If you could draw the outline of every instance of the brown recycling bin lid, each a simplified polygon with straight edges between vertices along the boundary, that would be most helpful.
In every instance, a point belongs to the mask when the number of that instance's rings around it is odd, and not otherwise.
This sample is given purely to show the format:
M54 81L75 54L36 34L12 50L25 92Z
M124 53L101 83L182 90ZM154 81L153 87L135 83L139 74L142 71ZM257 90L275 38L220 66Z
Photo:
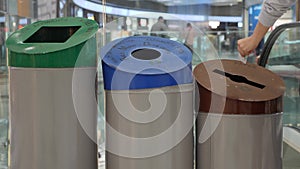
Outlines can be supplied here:
M211 60L197 65L193 72L199 88L200 99L199 112L233 114L267 114L283 112L282 99L285 89L284 81L276 74L266 69L255 64L251 64L249 63L245 64L240 61L234 60Z

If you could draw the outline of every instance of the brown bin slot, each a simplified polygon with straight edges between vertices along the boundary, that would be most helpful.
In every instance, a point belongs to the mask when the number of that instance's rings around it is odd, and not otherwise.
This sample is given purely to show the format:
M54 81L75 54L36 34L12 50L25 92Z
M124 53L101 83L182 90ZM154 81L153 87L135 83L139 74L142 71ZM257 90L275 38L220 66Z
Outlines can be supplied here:
M248 63L246 64L236 60L211 60L197 65L193 72L199 88L200 99L199 112L205 112L231 114L269 114L281 112L283 111L282 102L282 97L285 90L285 86L283 81L279 76L268 70L257 65ZM211 107L212 95L215 99L214 101L220 102L220 105L225 104L225 107L222 106L217 106Z

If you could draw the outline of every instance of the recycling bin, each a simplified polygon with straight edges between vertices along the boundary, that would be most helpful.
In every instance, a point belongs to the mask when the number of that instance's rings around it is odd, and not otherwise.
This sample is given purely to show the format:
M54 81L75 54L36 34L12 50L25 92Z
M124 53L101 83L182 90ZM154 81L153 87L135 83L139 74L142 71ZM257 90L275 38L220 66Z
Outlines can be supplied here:
M59 18L48 20L35 22L15 32L8 38L6 43L8 48L9 82L10 121L9 128L10 137L9 156L9 169L97 169L97 156L96 131L97 107L95 101L96 53L96 43L95 36L98 26L95 21L82 18Z
M134 36L116 40L103 47L101 51L105 93L106 133L106 168L109 169L175 169L193 169L193 103L193 84L191 66L192 54L183 44L163 38L148 36Z
M197 125L197 169L268 169L282 169L282 116L283 110L282 99L285 89L284 83L281 78L272 72L257 65L248 63L246 64L236 60L211 60L197 65L193 72L197 82L199 95Z

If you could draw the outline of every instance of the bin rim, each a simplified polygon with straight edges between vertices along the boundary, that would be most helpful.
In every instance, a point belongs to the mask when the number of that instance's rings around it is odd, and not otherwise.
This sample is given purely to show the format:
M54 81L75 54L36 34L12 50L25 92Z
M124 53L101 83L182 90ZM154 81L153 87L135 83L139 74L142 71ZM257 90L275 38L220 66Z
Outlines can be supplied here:
M251 63L244 64L240 61L236 60L224 59L219 60L211 60L198 64L193 70L193 74L198 85L203 88L208 92L213 94L219 97L224 97L224 98L238 101L243 102L254 102L254 103L275 100L283 96L285 91L285 84L283 80L280 76L269 70L255 64ZM225 77L226 80L222 80L219 76L209 76L207 71L211 71L218 68L223 69L227 72L237 75L245 74L243 75L249 80L255 79L254 81L260 82L265 85L265 89L259 89L254 87L247 84L235 82L229 83L232 81L227 79L229 77ZM211 84L210 78L216 80L214 82L224 86L226 85L226 92L224 88L219 88L215 85ZM252 89L251 96L246 93L250 91L249 89ZM244 86L248 88L248 90L244 90ZM219 66L214 63L221 63ZM220 83L225 82L224 85ZM241 89L237 87L243 88Z
M35 54L45 54L64 50L78 45L88 40L95 35L98 29L98 25L96 21L85 18L77 17L64 17L62 18L58 18L40 21L27 25L23 28L16 31L8 37L7 42L6 40L6 45L10 52L14 52L20 54L28 55ZM43 27L67 27L70 26L80 26L80 28L67 40L63 43L24 43L24 41L34 34L38 30Z
M109 43L100 49L104 81L104 88L107 90L130 90L162 87L183 84L188 84L193 82L192 71L192 52L184 45L177 41L155 36L131 36L125 38L117 39Z
M153 36L131 36L129 37L121 38L113 41L104 46L101 50L101 59L103 63L115 71L121 71L128 74L135 74L148 76L155 75L162 75L174 73L184 69L190 67L192 73L191 63L192 61L192 54L187 47L176 41L164 38ZM134 51L141 49L152 49L157 51L161 53L161 57L156 59L146 60L142 60L134 58L131 53ZM152 42L156 42L160 45L154 46L150 44L143 46L143 43L147 43ZM177 58L182 63L178 64L173 60L167 58L171 57ZM135 63L135 65L133 66L129 64L124 64L124 61L128 61L129 60L131 64ZM173 47L174 49L167 50L166 47ZM122 48L127 47L125 50ZM138 71L142 69L144 71ZM179 49L177 52L176 48ZM107 48L106 50L103 48ZM157 65L164 65L160 66Z

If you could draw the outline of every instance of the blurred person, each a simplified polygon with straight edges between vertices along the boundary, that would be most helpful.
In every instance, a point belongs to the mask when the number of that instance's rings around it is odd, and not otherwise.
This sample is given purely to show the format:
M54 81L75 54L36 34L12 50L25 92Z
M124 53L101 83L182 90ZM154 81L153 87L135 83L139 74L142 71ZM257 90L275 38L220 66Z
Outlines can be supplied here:
M241 56L245 57L254 51L269 29L276 21L279 18L294 4L296 0L264 0L262 7L262 9L258 18L258 22L256 26L252 35L248 37L238 40L238 50Z
M5 36L4 38L5 35L2 29L0 27L0 53L1 65L2 63L2 59L5 58L5 54L4 53L5 49L4 44L5 46Z
M158 19L158 21L152 26L150 32L151 30L151 36L156 36L165 37L167 36L161 33L157 34L157 33L162 31L166 31L168 30L168 26L164 23L164 18L161 16L159 16Z
M235 50L237 45L236 46L237 42L237 34L234 30L230 35L230 50L232 54L233 54Z
M196 35L191 23L187 23L186 27L185 27L183 36L184 38L184 45L186 46L193 52L194 49L193 48L194 38Z
M124 26L121 26L120 37L128 37L129 36L129 32L127 31L126 26L122 25Z

